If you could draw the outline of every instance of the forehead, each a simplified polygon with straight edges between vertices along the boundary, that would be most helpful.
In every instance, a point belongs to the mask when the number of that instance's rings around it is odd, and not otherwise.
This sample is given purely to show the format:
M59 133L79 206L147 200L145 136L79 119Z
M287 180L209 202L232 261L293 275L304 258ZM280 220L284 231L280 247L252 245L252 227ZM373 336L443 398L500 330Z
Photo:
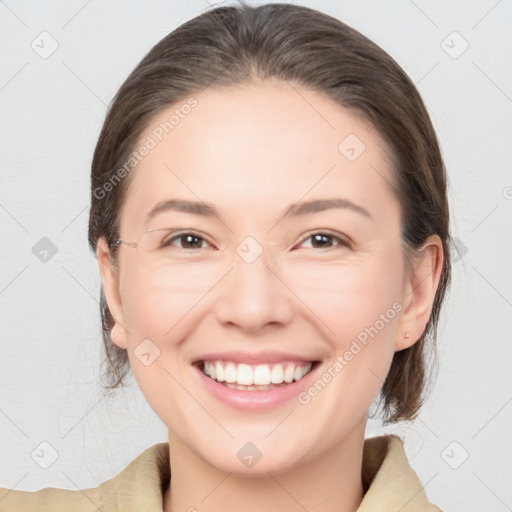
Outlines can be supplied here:
M144 143L152 147L132 171L131 181L121 218L148 211L158 202L173 197L201 200L217 204L219 208L233 206L249 213L251 208L279 206L279 210L289 203L329 196L345 197L368 206L370 202L391 200L392 174L383 143L375 130L354 113L317 92L293 84L281 82L260 82L222 88L207 89L161 111L153 118L140 138L139 146Z

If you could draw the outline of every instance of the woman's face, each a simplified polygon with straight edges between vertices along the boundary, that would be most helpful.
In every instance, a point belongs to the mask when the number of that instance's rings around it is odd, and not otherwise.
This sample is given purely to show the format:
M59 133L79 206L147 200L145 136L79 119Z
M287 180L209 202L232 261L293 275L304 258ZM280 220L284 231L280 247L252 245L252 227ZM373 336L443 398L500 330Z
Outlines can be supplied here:
M117 322L111 337L116 344L127 349L133 373L148 402L176 438L205 461L225 471L248 472L278 471L336 450L352 435L362 439L368 409L382 385L396 350L411 345L421 334L429 315L412 320L412 285L405 270L401 241L399 204L392 192L393 175L377 133L348 110L310 90L277 81L220 89L209 89L194 96L185 109L186 100L158 114L139 141L148 148L136 166L120 217L120 235L124 242L138 242L137 249L122 243L118 252L118 275L102 268L108 303ZM280 382L294 373L298 381L282 384L271 390L238 390L213 380L201 370L205 360L228 380L251 378ZM300 379L301 370L312 362L311 370ZM169 227L178 232L151 231ZM255 466L245 462L260 457Z

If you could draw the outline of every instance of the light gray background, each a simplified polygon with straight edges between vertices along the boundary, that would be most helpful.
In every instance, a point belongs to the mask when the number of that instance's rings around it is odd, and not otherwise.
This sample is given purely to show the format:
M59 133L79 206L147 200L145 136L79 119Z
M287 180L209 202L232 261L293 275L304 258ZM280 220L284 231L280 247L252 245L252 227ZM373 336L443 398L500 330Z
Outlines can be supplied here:
M0 487L34 490L48 486L72 489L92 487L116 474L147 447L167 439L166 429L146 403L136 385L107 399L98 385L102 352L98 306L100 275L86 242L91 157L108 104L128 73L156 42L177 26L208 8L205 0L132 2L89 0L37 2L0 0L0 121L1 155L0 220L2 245L0 275L0 324L2 329L0 367ZM509 438L512 415L512 285L512 169L511 165L512 107L512 1L347 1L294 2L323 10L360 30L392 54L419 87L437 129L449 173L453 236L457 238L452 289L440 328L440 372L433 391L417 422L382 429L378 421L370 421L367 436L396 430L406 437L406 451L431 500L445 511L512 511L512 445ZM57 247L57 253L44 263L31 250L45 236ZM37 465L51 462L52 448L59 456L47 470ZM52 44L59 44L55 52L47 57Z

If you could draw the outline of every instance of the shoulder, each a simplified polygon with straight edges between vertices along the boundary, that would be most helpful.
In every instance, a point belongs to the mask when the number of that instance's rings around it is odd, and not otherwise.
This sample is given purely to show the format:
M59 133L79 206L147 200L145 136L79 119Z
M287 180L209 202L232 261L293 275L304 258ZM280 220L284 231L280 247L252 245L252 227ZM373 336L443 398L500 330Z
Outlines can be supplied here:
M49 487L33 492L10 489L0 487L0 512L25 512L29 510L39 510L48 512L110 512L138 510L162 512L162 498L170 480L169 447L168 443L159 443L145 450L116 476L102 483L98 487L79 490L68 490Z
M384 435L365 439L363 453L362 479L365 496L357 512L368 512L376 510L384 511L419 512L442 512L439 508L429 501L423 485L410 465L405 452L402 439L394 435Z

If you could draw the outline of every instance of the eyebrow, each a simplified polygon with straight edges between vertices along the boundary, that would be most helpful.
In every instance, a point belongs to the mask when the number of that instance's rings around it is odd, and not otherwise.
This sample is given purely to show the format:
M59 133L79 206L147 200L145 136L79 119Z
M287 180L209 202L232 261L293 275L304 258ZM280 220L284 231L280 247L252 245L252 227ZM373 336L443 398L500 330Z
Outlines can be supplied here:
M295 217L314 213L318 213L330 209L347 209L371 218L371 214L364 208L346 199L335 198L331 199L319 199L296 203L289 206L280 218L287 216L291 216ZM176 199L169 199L156 204L148 214L146 219L146 223L154 217L159 214L170 210L198 215L206 217L216 216L220 218L218 211L213 205L202 202Z

